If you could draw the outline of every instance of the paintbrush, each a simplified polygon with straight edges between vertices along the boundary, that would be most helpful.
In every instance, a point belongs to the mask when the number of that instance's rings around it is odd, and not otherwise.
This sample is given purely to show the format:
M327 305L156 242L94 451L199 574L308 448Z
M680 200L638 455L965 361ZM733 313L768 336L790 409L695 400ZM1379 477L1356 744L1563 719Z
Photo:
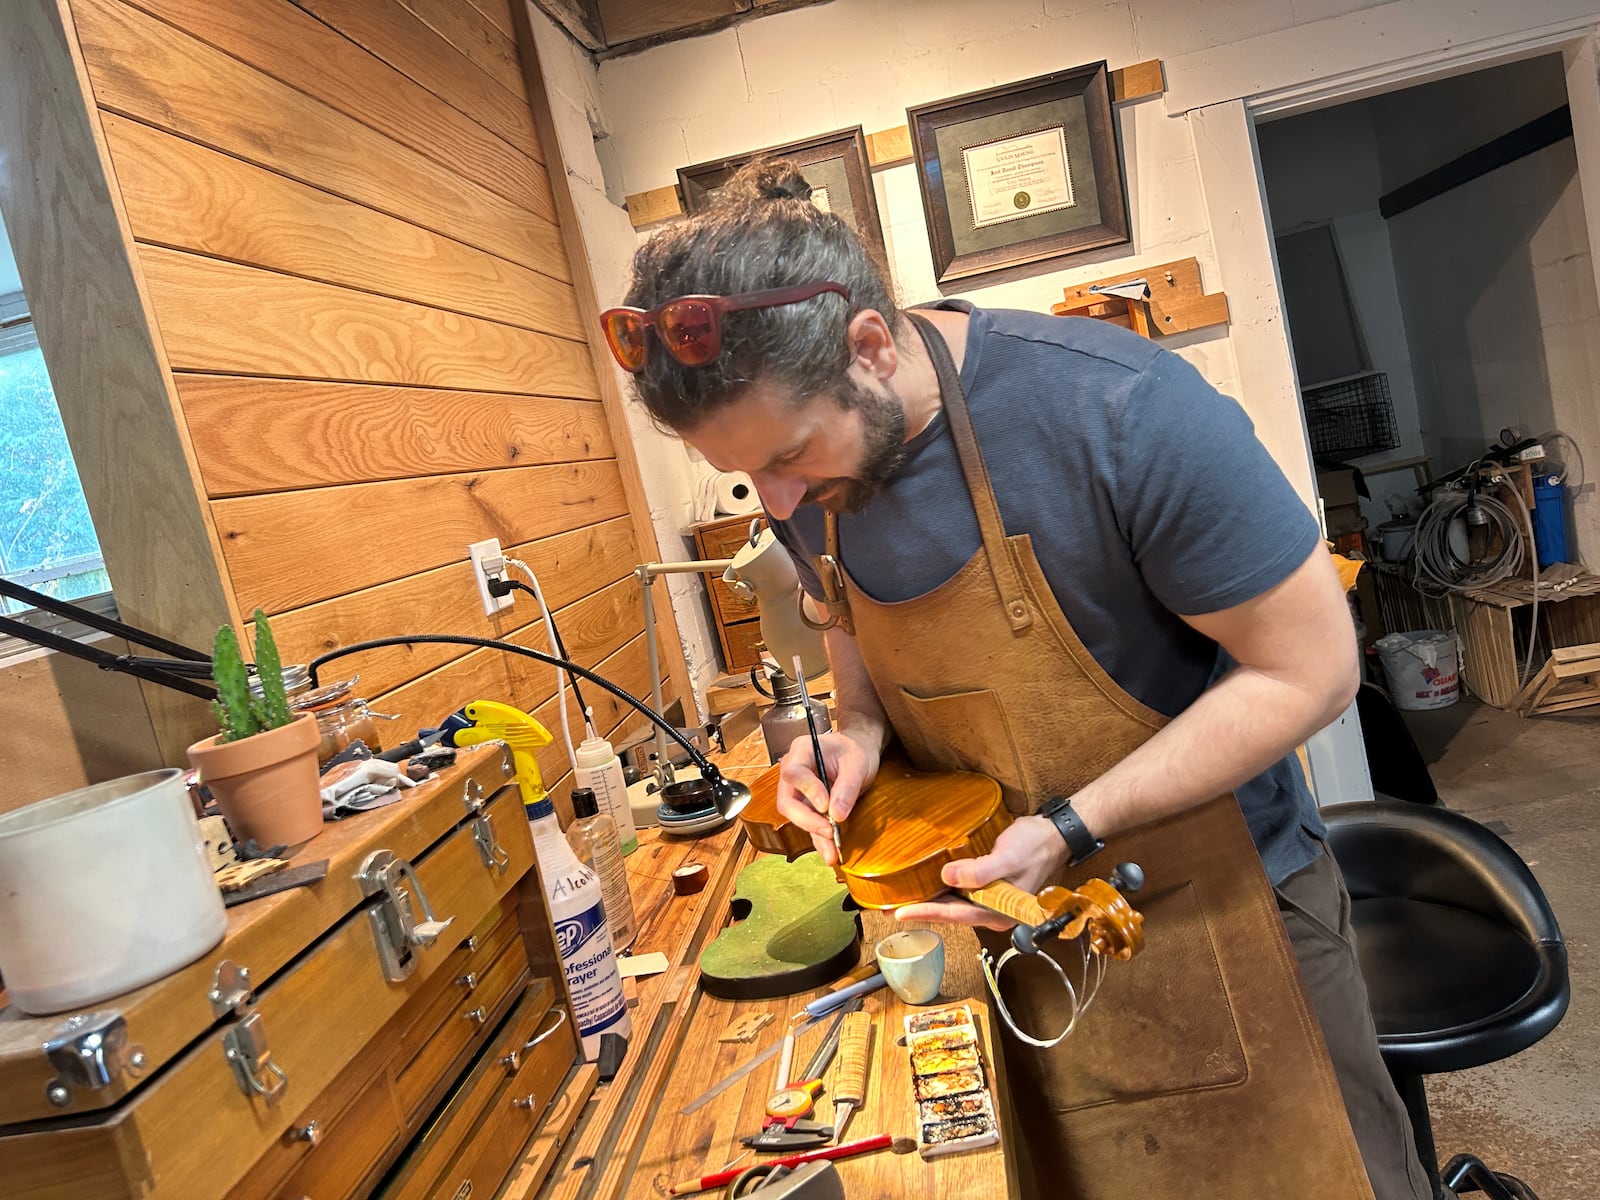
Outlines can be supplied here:
M793 659L792 665L799 688L815 759L816 770L826 792L832 792L826 769L825 762L816 725L815 716L811 708L801 657L798 653ZM831 817L831 798L828 804L828 814L837 861L842 861L842 850L838 825Z
M766 1165L792 1167L816 1160L834 1160L888 1148L898 1155L916 1151L916 1139L882 1134L839 1145L763 1160ZM742 1168L735 1167L673 1185L670 1191L670 1195L684 1195L725 1186L742 1172Z

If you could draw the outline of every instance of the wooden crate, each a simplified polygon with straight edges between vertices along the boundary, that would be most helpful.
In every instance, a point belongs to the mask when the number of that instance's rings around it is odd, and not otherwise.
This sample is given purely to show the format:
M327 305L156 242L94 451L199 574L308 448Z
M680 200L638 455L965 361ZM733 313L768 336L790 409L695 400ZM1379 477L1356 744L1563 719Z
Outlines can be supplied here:
M1512 709L1522 686L1523 667L1529 660L1529 638L1534 638L1531 661L1536 668L1544 663L1553 649L1600 641L1600 577L1584 572L1559 587L1540 589L1536 628L1534 628L1533 583L1526 579L1510 580L1492 587L1437 598L1417 591L1403 568L1392 564L1373 564L1384 628L1391 631L1454 630L1461 640L1461 681L1473 695L1496 708Z

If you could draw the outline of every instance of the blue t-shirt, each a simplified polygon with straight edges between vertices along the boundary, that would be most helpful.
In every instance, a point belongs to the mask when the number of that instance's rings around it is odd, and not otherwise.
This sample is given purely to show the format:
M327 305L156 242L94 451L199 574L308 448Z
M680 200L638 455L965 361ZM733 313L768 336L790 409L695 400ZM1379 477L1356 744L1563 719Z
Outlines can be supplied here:
M1286 579L1320 543L1317 522L1256 437L1244 409L1209 385L1189 363L1144 338L1100 321L1003 310L981 310L951 299L936 306L970 313L961 381L1007 534L1029 534L1036 556L1062 610L1093 657L1123 689L1154 710L1175 717L1230 665L1218 646L1178 618L1223 610L1254 598ZM943 410L908 444L904 466L862 512L840 516L841 559L857 584L877 602L893 603L924 595L949 579L976 553L982 538ZM1275 884L1314 860L1324 828L1296 760L1291 755L1236 790L1269 877ZM772 525L796 559L807 591L821 595L812 557L823 551L823 513L814 505Z

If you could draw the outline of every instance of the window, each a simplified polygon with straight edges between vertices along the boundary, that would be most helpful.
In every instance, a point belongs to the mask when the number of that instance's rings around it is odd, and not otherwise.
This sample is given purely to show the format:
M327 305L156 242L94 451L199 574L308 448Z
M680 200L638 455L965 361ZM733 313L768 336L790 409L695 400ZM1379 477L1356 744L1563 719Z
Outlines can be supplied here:
M62 600L97 599L86 606L108 612L110 583L43 359L4 234L0 226L0 576ZM0 596L0 612L56 629L64 623L18 602ZM17 648L0 644L0 656Z

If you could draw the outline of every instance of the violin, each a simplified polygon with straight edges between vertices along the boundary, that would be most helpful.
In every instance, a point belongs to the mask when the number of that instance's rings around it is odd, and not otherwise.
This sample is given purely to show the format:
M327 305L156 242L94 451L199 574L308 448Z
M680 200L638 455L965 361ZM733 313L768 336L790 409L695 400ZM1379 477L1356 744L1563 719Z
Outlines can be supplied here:
M950 891L940 875L946 862L989 854L999 835L1013 820L997 781L974 772L918 772L898 756L885 758L873 783L859 797L849 817L839 825L841 858L836 871L857 903L865 908L890 909L931 900ZM1087 933L1091 952L1120 960L1131 958L1143 945L1143 917L1118 889L1136 890L1143 877L1134 864L1122 864L1110 879L1088 879L1077 890L1050 884L1034 895L1004 880L973 889L954 889L965 898L1019 922L1012 939L1018 949L1031 954L1046 936L1072 938ZM778 767L773 767L752 785L752 800L740 817L754 847L792 859L814 848L809 834L777 813Z

